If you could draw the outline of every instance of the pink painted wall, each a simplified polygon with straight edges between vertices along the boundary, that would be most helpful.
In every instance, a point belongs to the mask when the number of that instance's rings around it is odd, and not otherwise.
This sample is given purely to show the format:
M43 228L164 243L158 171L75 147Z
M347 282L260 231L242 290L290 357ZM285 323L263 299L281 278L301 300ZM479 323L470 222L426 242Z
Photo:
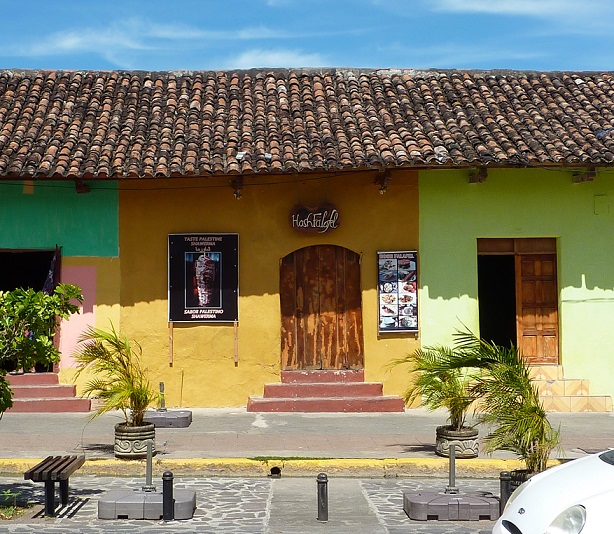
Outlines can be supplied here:
M83 331L87 329L90 325L95 326L96 281L97 277L97 268L94 266L62 266L61 277L62 282L76 285L80 287L84 296L84 301L79 314L73 315L70 319L62 321L59 337L59 349L61 353L60 369L65 369L73 367L74 361L72 355L76 347L79 338Z

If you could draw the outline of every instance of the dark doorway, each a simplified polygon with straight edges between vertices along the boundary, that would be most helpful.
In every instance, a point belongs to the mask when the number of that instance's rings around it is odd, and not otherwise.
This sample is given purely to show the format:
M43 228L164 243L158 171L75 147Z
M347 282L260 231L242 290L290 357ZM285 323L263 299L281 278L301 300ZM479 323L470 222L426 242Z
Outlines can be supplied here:
M478 255L478 292L480 337L487 341L491 341L499 345L508 347L517 343L516 319L515 260L514 255Z
M0 291L11 291L18 288L42 291L50 274L53 279L57 276L56 266L57 256L54 261L55 250L32 251L14 250L0 250ZM35 372L49 372L53 370L53 364L46 365L42 364L36 364ZM5 362L4 367L7 371L14 371L20 368L19 362Z

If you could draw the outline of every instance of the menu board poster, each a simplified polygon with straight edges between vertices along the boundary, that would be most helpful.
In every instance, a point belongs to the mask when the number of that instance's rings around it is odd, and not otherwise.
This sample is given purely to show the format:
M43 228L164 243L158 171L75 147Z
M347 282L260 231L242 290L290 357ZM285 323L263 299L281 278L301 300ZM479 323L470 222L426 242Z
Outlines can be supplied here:
M168 239L168 248L169 322L233 322L238 320L238 234L169 234Z
M378 266L378 280L379 332L418 332L417 272L417 251L394 251L392 252L377 252Z

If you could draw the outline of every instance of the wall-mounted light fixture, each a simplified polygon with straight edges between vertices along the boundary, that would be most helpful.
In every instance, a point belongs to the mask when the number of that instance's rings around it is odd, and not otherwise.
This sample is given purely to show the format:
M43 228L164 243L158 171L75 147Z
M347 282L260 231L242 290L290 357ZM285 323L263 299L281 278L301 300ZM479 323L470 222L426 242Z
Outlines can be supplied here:
M89 193L91 188L80 179L76 179L75 182L75 187L77 194L82 194Z
M473 184L474 183L482 183L486 181L488 174L487 167L479 167L476 172L471 172L469 175L469 183Z
M388 170L381 170L375 178L374 183L379 186L379 193L383 195L387 192L388 185L391 179L391 172Z
M587 168L586 170L572 173L572 179L573 183L581 183L590 182L594 181L596 174L595 168Z
M234 190L233 194L236 200L240 200L242 198L243 178L241 177L236 177L231 180L231 186L232 186Z

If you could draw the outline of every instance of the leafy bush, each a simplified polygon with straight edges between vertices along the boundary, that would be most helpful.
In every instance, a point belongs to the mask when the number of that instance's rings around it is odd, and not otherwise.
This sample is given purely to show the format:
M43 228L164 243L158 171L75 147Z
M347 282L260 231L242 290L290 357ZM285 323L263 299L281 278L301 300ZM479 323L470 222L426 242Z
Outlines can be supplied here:
M37 364L48 365L59 360L60 354L53 341L60 319L65 319L78 312L79 306L71 301L84 302L80 288L70 284L59 284L51 295L40 291L19 288L12 291L0 292L0 413L12 406L12 392L4 377L11 364L27 371Z

